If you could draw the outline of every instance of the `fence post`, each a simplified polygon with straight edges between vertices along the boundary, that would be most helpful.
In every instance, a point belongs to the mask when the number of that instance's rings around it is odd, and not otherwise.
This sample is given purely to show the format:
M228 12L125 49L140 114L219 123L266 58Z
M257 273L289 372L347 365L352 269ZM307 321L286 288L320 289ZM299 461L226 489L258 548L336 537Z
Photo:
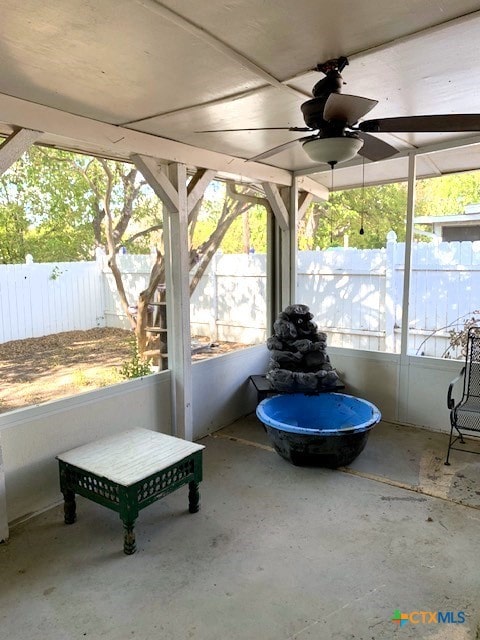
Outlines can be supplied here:
M96 247L95 250L95 259L99 267L103 269L104 265L105 252L103 248L101 247Z
M385 350L389 353L395 353L395 314L397 301L396 297L395 278L395 263L396 257L397 235L393 230L390 230L387 235L386 255L385 276L384 323L385 321Z

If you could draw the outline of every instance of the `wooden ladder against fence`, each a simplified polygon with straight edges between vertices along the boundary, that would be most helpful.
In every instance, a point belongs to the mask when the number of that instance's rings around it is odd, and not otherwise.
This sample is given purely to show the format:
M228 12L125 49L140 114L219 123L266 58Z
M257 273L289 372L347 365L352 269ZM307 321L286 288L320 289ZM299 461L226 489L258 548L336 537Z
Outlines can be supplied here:
M159 348L151 349L144 352L145 357L159 357L159 370L164 370L168 368L168 342L167 315L165 295L165 285L159 285L153 296L153 300L149 302L148 325L146 328L147 335L150 334L158 335L160 340Z

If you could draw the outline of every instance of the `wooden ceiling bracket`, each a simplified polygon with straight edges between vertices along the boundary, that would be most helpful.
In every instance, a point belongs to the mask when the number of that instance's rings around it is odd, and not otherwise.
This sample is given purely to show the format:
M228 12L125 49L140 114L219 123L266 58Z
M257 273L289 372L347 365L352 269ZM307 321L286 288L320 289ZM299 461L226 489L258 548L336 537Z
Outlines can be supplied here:
M201 168L196 171L189 183L187 189L187 211L189 216L204 194L205 190L209 184L214 178L216 173L215 171Z
M297 220L298 222L303 219L308 208L313 200L313 196L311 193L302 191L304 192L300 192L298 200L298 207Z
M0 175L3 175L29 148L42 134L42 132L25 128L17 131L9 136L0 147Z
M263 182L262 186L265 191L268 201L280 227L284 230L288 230L289 226L289 213L276 184L268 182Z
M162 169L158 160L152 157L135 154L132 154L131 159L150 185L156 194L171 212L178 212L179 208L179 198L177 190Z

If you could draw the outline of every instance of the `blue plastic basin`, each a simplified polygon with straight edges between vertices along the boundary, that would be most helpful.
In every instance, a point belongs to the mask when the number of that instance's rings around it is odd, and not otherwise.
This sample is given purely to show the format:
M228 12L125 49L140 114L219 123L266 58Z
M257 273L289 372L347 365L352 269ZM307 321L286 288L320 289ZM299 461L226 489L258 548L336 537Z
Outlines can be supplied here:
M371 402L342 393L325 393L320 395L290 394L273 396L262 401L257 408L257 416L264 424L268 434L278 454L295 464L335 467L347 465L365 448L370 429L382 419L379 410Z

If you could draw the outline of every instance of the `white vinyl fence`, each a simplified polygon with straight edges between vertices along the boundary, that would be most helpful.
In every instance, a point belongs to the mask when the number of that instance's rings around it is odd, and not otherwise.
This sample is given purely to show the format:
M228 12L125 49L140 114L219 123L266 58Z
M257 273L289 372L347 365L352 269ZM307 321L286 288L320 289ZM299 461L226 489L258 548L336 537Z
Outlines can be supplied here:
M221 340L252 344L257 344L266 341L266 254L228 254L215 256L191 298L191 314L192 334L209 336L211 340Z
M104 311L105 307L103 293L101 267L95 262L76 263L69 262L37 264L0 265L0 343L9 341L58 333L73 330L83 330L105 325Z
M399 353L403 283L404 243L397 243L391 232L385 249L371 250L343 249L299 252L297 268L297 300L311 308L320 329L327 331L329 345ZM0 342L71 330L107 326L129 327L117 297L112 274L103 259L90 263L61 263L0 266ZM448 346L448 331L451 326L459 326L459 318L480 308L480 242L420 243L413 246L410 297L410 323L409 352L440 357ZM191 299L192 334L208 336L212 340L238 341L247 344L264 342L267 336L266 317L266 255L221 255L216 254ZM132 304L147 285L152 261L151 256L120 255L119 260L128 299Z
M329 345L400 353L400 344L405 244L397 242L392 234L385 250L334 249L321 252L298 252L297 300L311 306L319 327L327 331ZM449 346L449 329L461 327L463 317L480 309L480 242L447 242L443 243L415 243L412 249L412 273L410 287L409 332L408 353L440 357Z
M261 254L237 254L223 255L217 254L213 258L191 299L191 327L193 335L207 336L213 341L218 340L251 344L260 343L266 341L266 256ZM135 303L140 292L145 289L148 283L152 260L151 256L120 255L118 259L128 300ZM105 314L107 326L128 327L116 291L114 280L108 266L103 266L105 293Z

